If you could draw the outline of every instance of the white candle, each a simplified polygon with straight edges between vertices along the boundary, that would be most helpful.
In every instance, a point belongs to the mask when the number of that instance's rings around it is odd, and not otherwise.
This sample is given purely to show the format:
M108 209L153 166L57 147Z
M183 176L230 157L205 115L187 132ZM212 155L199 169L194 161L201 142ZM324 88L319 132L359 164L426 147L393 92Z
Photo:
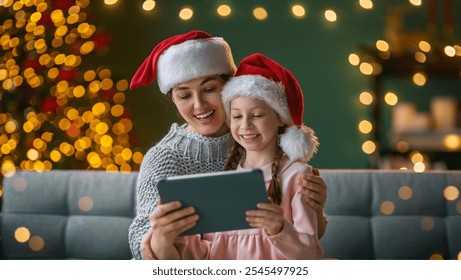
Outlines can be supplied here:
M410 130L412 127L413 123L417 110L415 105L411 103L407 102L403 102L398 104L393 108L392 115L392 129L394 133L398 133Z
M435 129L440 130L451 130L456 127L457 117L457 101L455 97L449 96L441 96L437 97L433 97L430 104L431 110L431 114L434 126Z

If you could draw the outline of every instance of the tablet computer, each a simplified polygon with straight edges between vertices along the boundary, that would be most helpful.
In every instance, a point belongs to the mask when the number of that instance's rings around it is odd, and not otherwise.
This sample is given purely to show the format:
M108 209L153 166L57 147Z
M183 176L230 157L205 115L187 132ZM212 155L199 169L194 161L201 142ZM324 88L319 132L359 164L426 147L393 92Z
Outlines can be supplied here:
M264 202L268 202L268 197L265 186L263 175L261 169L239 169L241 170L228 171L161 178L158 183L158 189L162 203L174 201L180 201L184 207L193 206L199 216L196 226L180 235L200 234L214 232L244 229L250 228L246 218L245 211L253 209L257 209L257 203Z

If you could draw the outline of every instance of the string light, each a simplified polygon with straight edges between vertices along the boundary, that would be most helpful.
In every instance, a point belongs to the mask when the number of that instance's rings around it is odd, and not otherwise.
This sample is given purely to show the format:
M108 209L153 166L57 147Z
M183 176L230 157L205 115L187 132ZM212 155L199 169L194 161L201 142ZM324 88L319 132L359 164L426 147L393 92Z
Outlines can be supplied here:
M293 5L291 10L292 10L293 15L297 18L301 18L305 17L306 13L305 8L301 5Z
M179 13L179 18L183 20L190 20L193 16L194 13L192 9L193 8L187 7L183 8L182 8Z
M117 3L119 1L117 0L104 0L104 3L107 5L113 5Z
M373 8L373 2L370 0L359 0L359 5L363 8L369 10Z
M156 2L153 0L148 0L144 1L142 6L143 10L148 11L150 11L154 9L156 5Z
M337 15L335 11L331 9L327 9L324 13L325 19L330 22L334 22L337 21Z
M354 66L356 66L360 64L360 57L356 54L355 53L351 53L348 58L350 64Z
M422 72L418 72L413 75L413 81L416 85L420 86L424 86L427 80L426 75Z
M265 9L261 7L258 7L253 10L253 16L258 20L262 21L267 19L268 17L268 13Z
M422 4L422 0L409 0L409 3L415 6L421 6Z
M424 41L421 41L418 44L418 48L419 46L420 50L427 53L431 51L431 46L428 42Z
M222 17L227 17L231 14L232 10L230 7L231 6L225 5L220 5L217 9L217 13Z
M390 106L395 106L398 102L398 98L396 94L392 92L387 92L384 97L384 101Z
M128 88L128 81L124 80L115 81L109 68L103 67L95 69L79 69L86 55L103 54L109 45L108 35L98 30L96 26L87 21L87 15L84 9L90 4L90 0L81 0L74 3L70 1L57 9L43 1L2 1L2 5L10 10L11 18L5 19L0 27L0 44L4 52L0 55L0 99L2 99L0 114L0 176L12 176L18 169L42 172L59 167L93 169L128 172L138 168L143 156L139 149L131 147L130 138L133 127L131 120L125 116L125 92ZM118 1L104 0L106 5L115 5ZM41 242L34 242L38 249ZM120 156L123 150L125 156Z
M456 55L456 51L454 47L450 46L445 46L444 51L445 54L449 57L454 57Z
M359 95L359 99L362 104L365 105L369 105L373 103L374 98L372 94L366 91L364 91Z

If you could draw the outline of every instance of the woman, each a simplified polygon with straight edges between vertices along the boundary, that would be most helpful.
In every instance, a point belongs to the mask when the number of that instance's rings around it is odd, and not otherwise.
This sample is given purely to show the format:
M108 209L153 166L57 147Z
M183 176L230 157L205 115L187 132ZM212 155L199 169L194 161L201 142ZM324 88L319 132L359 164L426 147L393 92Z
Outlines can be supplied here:
M201 31L193 31L168 38L158 44L134 75L130 85L132 90L141 85L145 86L157 80L160 91L168 96L174 103L186 123L182 125L173 124L166 136L147 152L141 165L137 185L137 212L129 230L130 248L135 259L154 259L153 249L163 250L163 244L168 244L184 231L194 226L198 218L192 207L182 208L178 201L159 205L156 185L159 178L172 176L221 171L224 165L230 150L230 135L225 120L225 112L222 104L221 91L227 80L235 74L236 68L230 48L222 38L218 38ZM304 188L303 192L308 202L319 214L319 234L324 232L323 208L326 198L326 186L321 177L305 173L302 184Z

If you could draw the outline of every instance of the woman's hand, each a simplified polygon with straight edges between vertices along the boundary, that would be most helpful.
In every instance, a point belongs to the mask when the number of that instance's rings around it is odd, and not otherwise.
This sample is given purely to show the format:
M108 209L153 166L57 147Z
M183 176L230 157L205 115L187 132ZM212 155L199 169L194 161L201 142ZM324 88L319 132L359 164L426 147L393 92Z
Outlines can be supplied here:
M246 220L250 225L252 227L265 229L266 233L269 235L274 235L279 233L283 228L284 219L283 214L283 209L281 206L271 203L258 203L256 207L260 210L250 210L246 212Z
M325 232L327 223L326 217L324 213L324 208L327 197L327 186L320 174L317 168L313 168L313 174L303 174L302 179L300 183L302 187L301 192L303 196L306 201L317 213L317 217L318 223L317 227L318 233L318 237L321 238Z
M323 211L327 197L327 186L323 179L320 176L319 170L313 167L313 174L306 174L308 173L303 174L302 179L300 183L302 187L301 192L303 196L306 200L309 205L318 213L323 213Z
M174 242L177 236L183 232L195 226L198 219L199 218L193 207L181 208L181 203L178 201L162 204L160 204L155 212L149 216L151 227L144 237L141 246L141 253L145 259L150 259L156 257L160 259L174 259L178 257L177 252L174 246Z

